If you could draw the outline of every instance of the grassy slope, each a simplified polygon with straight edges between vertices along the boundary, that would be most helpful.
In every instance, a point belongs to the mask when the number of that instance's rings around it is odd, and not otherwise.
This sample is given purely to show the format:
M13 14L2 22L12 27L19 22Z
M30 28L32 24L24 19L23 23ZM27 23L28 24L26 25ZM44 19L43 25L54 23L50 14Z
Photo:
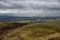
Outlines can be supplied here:
M2 33L0 37L1 40L3 39L4 40L41 40L44 39L42 40L46 40L43 38L47 38L51 36L48 35L53 35L56 33L59 33L59 37L60 35L59 31L60 33L60 24L59 26L60 22L60 21L56 20L58 21L50 21L38 23L35 23L23 26L24 27L20 27L20 26L16 28L7 30ZM11 27L11 24L10 25ZM7 25L6 24L6 26L7 26ZM1 31L1 30L0 29L0 31ZM53 36L53 37L54 37L55 36ZM42 39L41 39L41 38L42 38Z

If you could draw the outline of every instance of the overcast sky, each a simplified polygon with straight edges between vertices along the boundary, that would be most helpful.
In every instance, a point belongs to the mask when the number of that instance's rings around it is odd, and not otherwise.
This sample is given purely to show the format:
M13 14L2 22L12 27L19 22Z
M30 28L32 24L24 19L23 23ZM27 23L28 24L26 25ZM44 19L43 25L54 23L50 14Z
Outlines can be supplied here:
M60 16L60 0L0 0L0 13L3 13L1 14L6 13L12 13L16 16Z

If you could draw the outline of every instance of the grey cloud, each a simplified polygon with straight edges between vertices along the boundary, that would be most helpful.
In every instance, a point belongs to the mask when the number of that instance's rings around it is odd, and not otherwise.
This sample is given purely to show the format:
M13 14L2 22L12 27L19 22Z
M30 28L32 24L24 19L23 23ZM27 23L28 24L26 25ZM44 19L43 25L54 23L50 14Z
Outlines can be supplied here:
M47 8L50 10L60 10L60 8Z
M32 17L34 15L40 16L40 14L44 16L46 15L48 16L50 15L50 16L52 15L53 16L53 15L60 15L60 0L0 0L0 9L23 9L23 10L26 9L26 10L32 10L33 9L33 10L43 10L43 13L33 13ZM25 16L30 15L31 16L29 12L28 14L22 14L23 16L25 15ZM46 10L46 11L45 10ZM56 10L56 11L55 11ZM44 11L45 11L45 12ZM19 14L18 15L19 15Z
M9 3L9 5L12 5L10 7L7 5L6 6L4 4L5 8L9 9L8 8L17 8L20 9L21 8L21 9L24 9L24 8L29 9L32 8L32 9L48 8L49 7L49 8L54 6L54 7L60 7L59 5L59 2L57 2L57 0L35 0L39 2L40 1L40 2L43 1L43 2L46 2L46 4L44 4L42 3L42 4L38 3L39 5L37 5L37 3L26 3L26 1L29 1L29 0L26 0L25 1L23 0L23 2L21 2L21 0L19 0L17 1L17 0L1 0L4 3L6 4L6 3ZM49 1L49 3L52 2L56 1L56 2L58 3L58 5L57 4L56 5L54 4L53 6L52 4L48 4L48 2L45 1ZM3 4L0 4L0 5L3 5ZM1 7L4 8L3 6ZM34 0L32 0L34 2ZM31 1L31 0L30 1Z

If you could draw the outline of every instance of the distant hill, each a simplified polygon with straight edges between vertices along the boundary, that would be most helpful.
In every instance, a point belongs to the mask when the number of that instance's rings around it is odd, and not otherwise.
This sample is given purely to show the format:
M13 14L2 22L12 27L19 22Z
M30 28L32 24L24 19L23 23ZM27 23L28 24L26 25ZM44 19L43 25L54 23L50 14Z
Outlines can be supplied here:
M0 21L16 21L27 20L36 20L41 19L39 20L43 19L41 20L48 19L55 19L60 18L60 16L59 16L55 17L57 16L49 17L40 17L42 16L38 17L26 17L14 16L14 14L10 13L2 13L4 14L0 13Z

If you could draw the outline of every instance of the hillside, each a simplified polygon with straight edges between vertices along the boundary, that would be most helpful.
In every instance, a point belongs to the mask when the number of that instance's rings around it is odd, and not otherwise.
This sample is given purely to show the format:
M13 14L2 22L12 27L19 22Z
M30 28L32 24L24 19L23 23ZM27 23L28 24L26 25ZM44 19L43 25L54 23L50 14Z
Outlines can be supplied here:
M60 20L53 20L51 21L44 21L40 22L42 21L35 23L26 23L22 22L24 23L11 22L0 22L0 40L60 40Z

